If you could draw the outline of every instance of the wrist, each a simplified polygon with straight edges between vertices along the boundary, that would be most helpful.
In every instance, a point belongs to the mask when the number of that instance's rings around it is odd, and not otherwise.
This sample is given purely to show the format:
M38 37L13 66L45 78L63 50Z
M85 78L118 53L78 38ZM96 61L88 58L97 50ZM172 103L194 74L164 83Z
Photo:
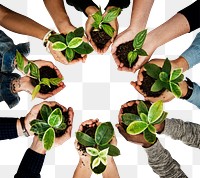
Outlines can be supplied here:
M23 132L22 127L20 121L20 119L17 119L16 125L17 131L18 136L23 136Z
M30 148L31 149L36 152L40 154L46 154L46 151L43 147L43 145L41 141L40 142L38 138L36 135L33 140L33 142ZM36 136L37 138L35 138Z
M183 81L179 83L180 89L181 87L182 95L181 97L185 97L188 91L188 86L186 81Z
M71 23L69 20L64 21L60 22L57 26L58 30L61 34L65 34L65 35L74 30L75 28Z
M98 11L100 10L95 6L89 6L85 9L85 14L86 12L87 16L91 16L92 15Z
M185 57L184 59L181 55L180 57L172 61L172 63L174 66L174 68L182 68L183 69L183 73L184 72L189 69L189 67L188 63L185 59Z

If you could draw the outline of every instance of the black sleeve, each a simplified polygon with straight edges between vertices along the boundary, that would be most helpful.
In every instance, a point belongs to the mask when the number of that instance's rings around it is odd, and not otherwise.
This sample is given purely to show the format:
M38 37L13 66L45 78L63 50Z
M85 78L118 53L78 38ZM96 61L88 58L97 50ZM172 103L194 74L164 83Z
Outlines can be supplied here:
M18 137L17 131L16 124L18 118L0 118L0 140L11 139Z
M40 154L34 151L29 148L25 153L25 154L20 164L17 172L14 177L15 178L41 178L40 173L44 162L45 156L46 155Z
M87 16L85 12L85 9L89 6L96 6L98 9L98 6L91 0L85 0L83 3L83 0L66 0L67 4L75 7L78 11L82 11Z
M200 0L195 1L193 4L192 4L182 10L177 13L179 13L183 14L187 19L190 25L190 32L195 30L200 27Z
M126 8L130 5L130 0L109 0L109 1L105 9L109 6L111 6L120 7L121 9Z

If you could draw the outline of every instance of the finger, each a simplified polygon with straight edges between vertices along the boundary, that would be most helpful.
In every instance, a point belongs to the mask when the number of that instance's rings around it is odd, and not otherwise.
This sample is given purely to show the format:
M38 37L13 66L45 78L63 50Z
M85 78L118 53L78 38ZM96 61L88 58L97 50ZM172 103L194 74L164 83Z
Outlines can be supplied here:
M143 66L148 60L148 58L146 57L139 57L138 61L136 63L133 67L133 72L135 72Z
M112 43L110 39L105 45L103 49L101 51L102 54L106 52L111 44Z
M94 43L92 39L91 38L90 42L94 50L98 53L100 53L100 51L97 47L95 43Z
M118 67L119 67L121 62L120 61L115 53L112 54L112 55L114 59L114 60Z
M73 108L69 107L68 110L69 119L70 123L68 124L72 124L73 123L74 113Z
M120 134L126 139L127 139L128 135L120 124L116 124L116 126Z
M143 66L139 71L138 74L137 79L137 83L138 85L142 85L143 78L143 74L142 73L144 70Z

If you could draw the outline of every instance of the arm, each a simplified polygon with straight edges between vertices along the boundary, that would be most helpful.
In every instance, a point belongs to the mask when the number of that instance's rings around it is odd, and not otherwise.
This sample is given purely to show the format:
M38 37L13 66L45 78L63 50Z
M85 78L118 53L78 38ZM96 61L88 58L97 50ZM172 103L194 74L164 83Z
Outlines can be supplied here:
M148 162L154 172L160 176L160 178L179 178L179 177L183 178L187 178L187 177L183 171L182 171L178 162L172 158L168 150L165 149L158 140L157 140L155 144L148 148L145 148L145 150L148 156Z
M76 168L74 173L73 178L90 178L92 174L91 167L90 169L90 164L89 162L85 163L80 159L78 164Z

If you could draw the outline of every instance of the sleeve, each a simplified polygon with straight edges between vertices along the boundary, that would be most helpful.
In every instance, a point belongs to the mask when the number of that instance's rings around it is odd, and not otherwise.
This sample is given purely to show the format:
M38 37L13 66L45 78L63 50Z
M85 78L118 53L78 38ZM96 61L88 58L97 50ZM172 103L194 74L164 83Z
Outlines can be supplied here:
M10 139L17 138L18 136L17 132L16 123L18 118L0 118L0 140Z
M130 0L109 0L109 1L105 9L109 6L121 7L120 8L122 9L127 8L130 4Z
M200 57L199 59L200 53L200 31L196 36L190 47L180 55L183 57L184 57L187 62L188 62L189 68L193 68L192 67L200 62Z
M192 4L180 11L177 13L180 13L184 15L188 21L190 25L190 32L195 30L200 27L200 1L198 0L196 1Z
M96 6L98 9L98 6L91 0L85 0L84 2L81 0L66 0L67 4L73 6L74 6L74 9L75 7L78 11L82 11L87 17L87 14L85 13L85 9L90 6Z
M160 177L161 178L187 178L187 177L183 171L182 171L178 162L171 157L171 155L168 150L165 149L158 140L157 141L155 144L148 148L145 148L145 150L148 156L148 160L149 164L155 173L159 175Z
M200 125L190 122L185 122L179 119L166 119L165 122L165 127L162 133L171 137L172 139L179 140L185 143L186 145L197 148L200 148Z
M20 79L20 75L15 73L4 73L0 72L0 102L5 101L9 107L9 108L13 108L15 106L19 103L20 99L17 93L13 93L12 90L12 81L16 79Z
M188 100L187 101L195 105L199 108L200 108L200 87L197 83L193 82L193 89L192 94Z
M40 174L44 161L45 157L45 155L40 154L34 151L29 148L25 153L25 154L20 164L17 172L14 177L15 178L39 178L41 177Z
M14 64L14 60L16 55L16 50L18 50L22 55L27 56L29 54L30 50L29 43L23 43L16 45L14 44L12 39L5 34L1 29L0 32L0 68L1 72L7 73L11 73L14 69L15 68Z

